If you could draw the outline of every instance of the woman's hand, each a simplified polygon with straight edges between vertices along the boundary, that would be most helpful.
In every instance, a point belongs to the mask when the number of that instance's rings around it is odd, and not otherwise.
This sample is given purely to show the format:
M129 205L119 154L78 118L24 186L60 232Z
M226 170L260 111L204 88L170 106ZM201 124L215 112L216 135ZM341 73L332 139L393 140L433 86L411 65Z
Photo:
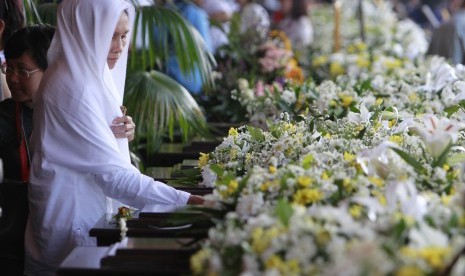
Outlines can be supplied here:
M131 142L134 138L135 132L135 128L136 126L130 116L124 116L120 117L115 118L112 123L110 127L116 138L127 138L129 142L130 140Z
M190 195L188 200L187 203L189 205L203 205L205 203L205 199L203 197L195 195Z

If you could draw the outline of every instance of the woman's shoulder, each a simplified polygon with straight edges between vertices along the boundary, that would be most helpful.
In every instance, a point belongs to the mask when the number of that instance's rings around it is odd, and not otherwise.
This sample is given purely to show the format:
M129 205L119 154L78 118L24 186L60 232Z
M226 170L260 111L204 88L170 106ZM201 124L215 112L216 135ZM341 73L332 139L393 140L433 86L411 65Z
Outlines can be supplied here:
M13 99L9 98L6 99L0 102L0 116L4 117L2 116L9 114L14 114L15 106L15 102Z

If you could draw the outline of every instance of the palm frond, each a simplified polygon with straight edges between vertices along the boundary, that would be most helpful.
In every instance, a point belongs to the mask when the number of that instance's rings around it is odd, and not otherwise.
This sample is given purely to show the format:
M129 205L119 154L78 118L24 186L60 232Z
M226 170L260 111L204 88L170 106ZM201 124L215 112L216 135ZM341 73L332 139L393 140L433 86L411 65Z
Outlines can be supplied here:
M56 3L44 3L40 4L36 4L36 10L42 22L48 24L52 26L56 26L57 18L57 8L58 4Z
M171 9L157 5L147 6L140 6L136 0L133 0L137 12L132 43L132 48L137 50L132 51L130 67L147 68L154 69L156 64L162 64L172 55L176 56L181 70L187 74L195 69L199 70L203 83L208 86L212 86L213 82L211 77L211 73L216 63L213 56L206 47L203 39L197 30L177 12Z
M132 114L136 123L138 136L135 141L137 146L143 138L147 139L147 152L150 154L157 150L157 145L160 145L162 137L167 133L173 138L174 129L177 127L181 130L184 142L195 133L199 133L204 136L209 134L205 117L197 103L187 90L174 80L164 74L154 70L148 72L144 71L137 71L133 72L128 76L126 84L125 101L129 114Z
M28 25L42 23L42 20L40 15L37 9L37 6L34 0L23 0L22 2L23 10L25 17L25 21L26 25Z

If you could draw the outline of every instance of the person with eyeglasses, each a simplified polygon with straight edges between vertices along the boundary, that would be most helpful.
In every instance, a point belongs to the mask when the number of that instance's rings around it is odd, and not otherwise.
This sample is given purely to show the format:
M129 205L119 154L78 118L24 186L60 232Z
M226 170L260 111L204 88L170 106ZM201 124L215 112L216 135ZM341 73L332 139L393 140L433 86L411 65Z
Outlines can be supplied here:
M29 178L29 139L32 129L32 97L37 90L43 74L47 67L46 54L54 33L54 28L46 25L36 25L21 29L13 34L5 44L5 55L8 60L5 64L1 66L1 70L8 84L13 97L0 102L0 157L3 161L4 167L5 179L27 182ZM5 190L0 188L0 203L4 199L13 199L17 203L14 209L5 209L4 215L0 220L0 270L7 275L23 275L24 265L24 234L27 215L27 195L22 187L18 186L17 189L11 189Z
M5 60L4 51L3 51L5 44L8 39L15 31L24 26L24 17L22 9L22 0L4 0L0 2L0 65L5 65ZM0 75L0 101L10 97L11 95L5 79L5 75Z
M38 88L40 82L44 73L47 68L47 51L51 42L54 32L54 28L46 25L36 25L21 29L15 33L8 40L5 45L5 56L7 60L1 67L1 71L6 78L12 97L0 102L0 157L3 161L4 165L4 179L18 180L26 182L29 180L29 140L32 130L32 98Z

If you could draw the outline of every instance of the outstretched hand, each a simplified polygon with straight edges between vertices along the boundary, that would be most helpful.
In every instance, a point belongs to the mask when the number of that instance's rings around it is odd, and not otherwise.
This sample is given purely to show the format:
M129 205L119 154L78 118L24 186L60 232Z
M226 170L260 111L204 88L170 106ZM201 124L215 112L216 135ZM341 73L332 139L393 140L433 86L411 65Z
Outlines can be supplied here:
M112 121L112 125L110 127L116 138L127 138L129 142L130 140L131 142L134 138L136 125L134 123L131 117L124 115L126 116L118 117Z
M205 203L205 199L203 197L195 195L190 195L188 200L187 203L189 205L203 205Z

